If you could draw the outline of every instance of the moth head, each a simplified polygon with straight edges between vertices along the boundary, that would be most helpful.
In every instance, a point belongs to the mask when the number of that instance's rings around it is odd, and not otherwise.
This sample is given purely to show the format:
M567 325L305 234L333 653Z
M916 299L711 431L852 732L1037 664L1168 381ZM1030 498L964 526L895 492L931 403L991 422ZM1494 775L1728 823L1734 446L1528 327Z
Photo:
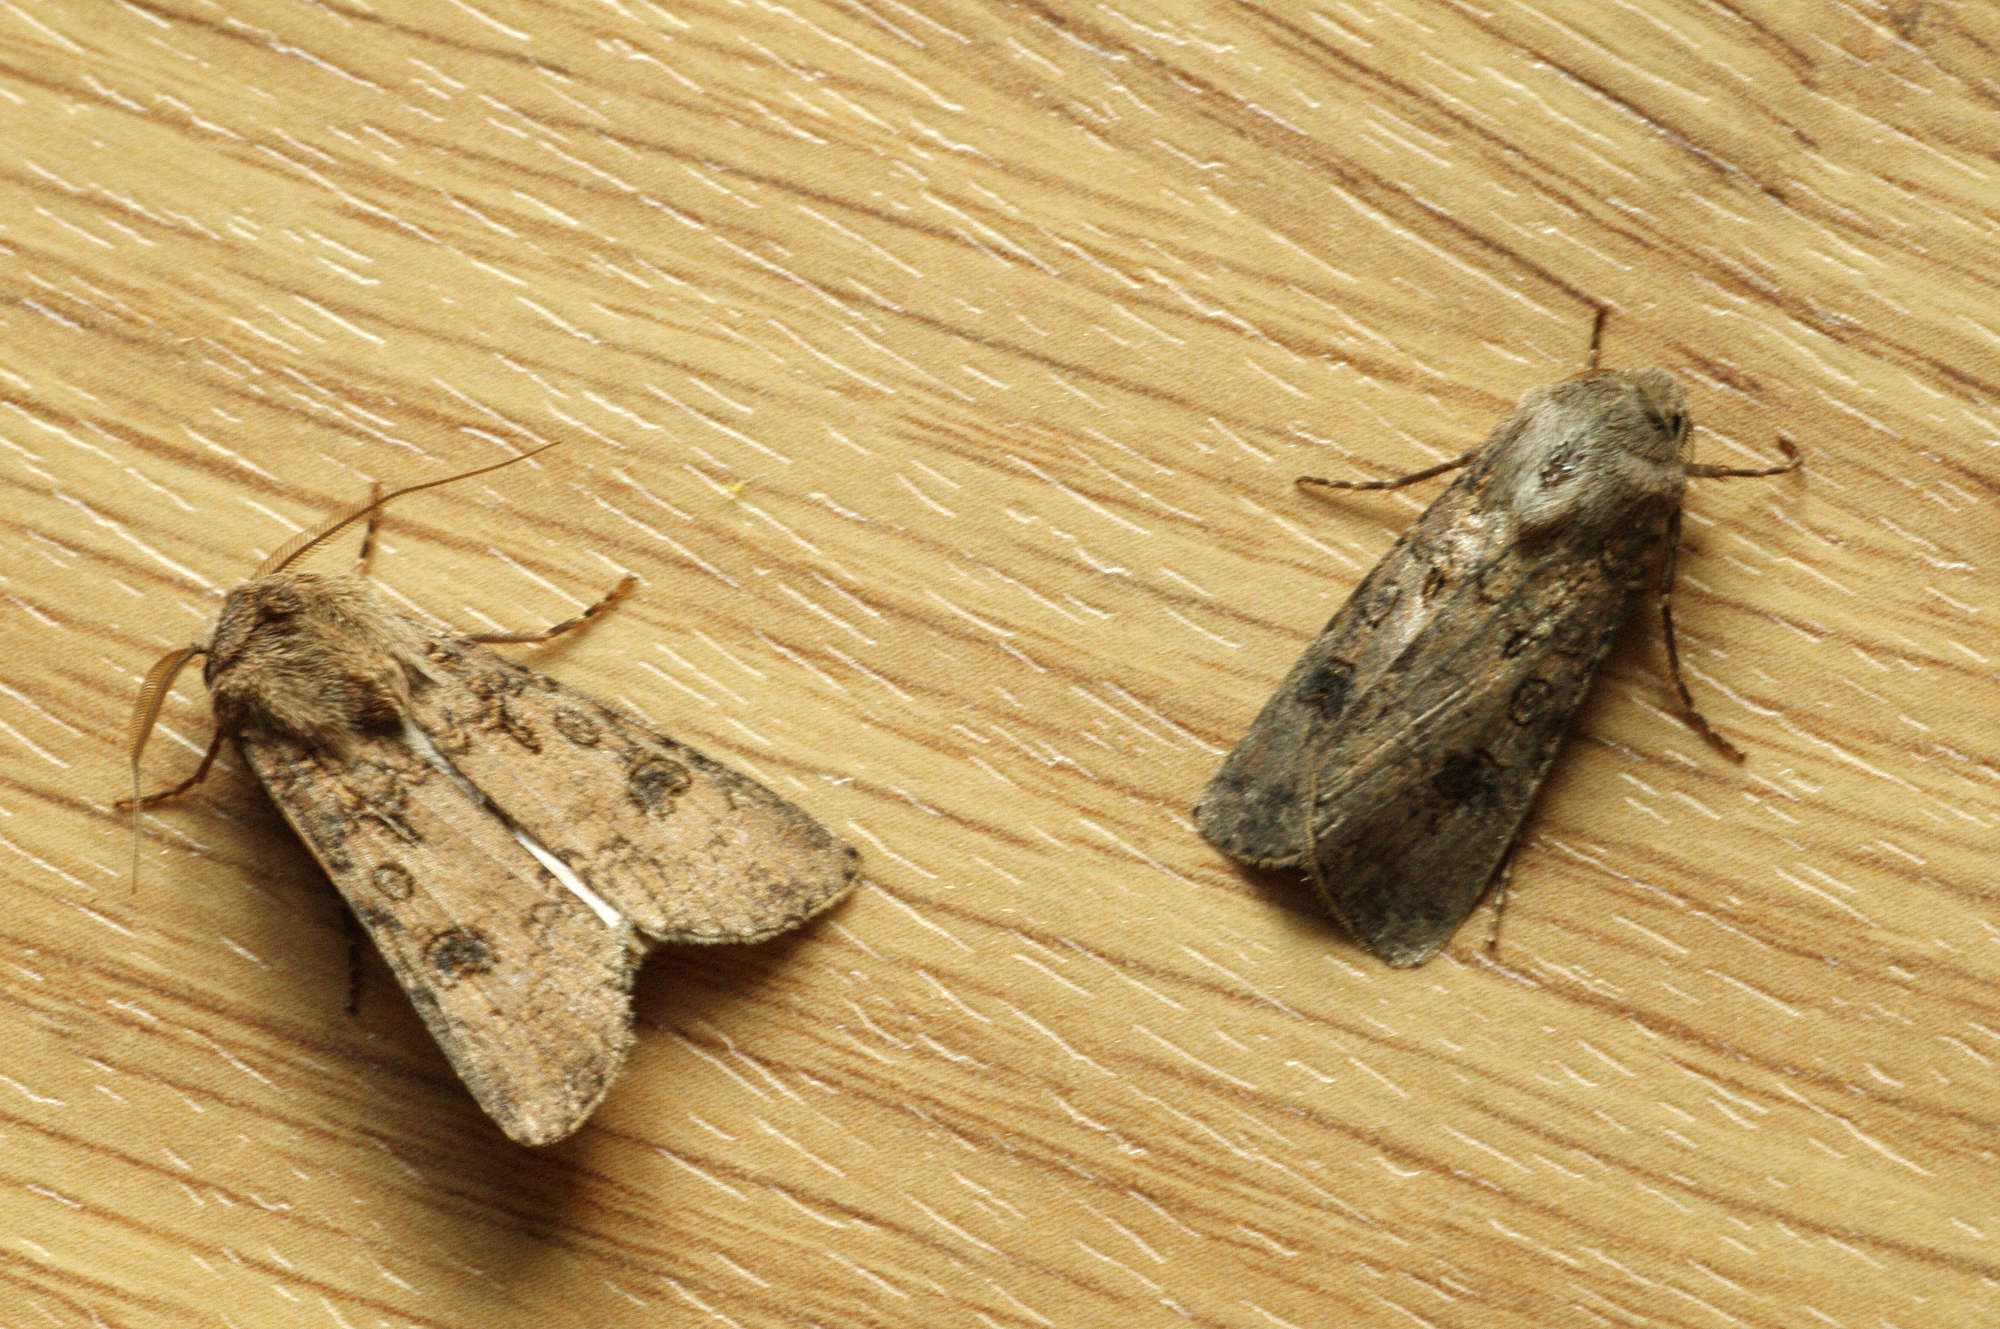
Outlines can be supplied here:
M408 622L382 604L357 576L283 572L248 582L230 592L208 640L204 672L219 724L230 733L253 731L289 735L316 745L337 747L345 734L400 727L407 710L410 673L421 671L421 648Z
M1544 439L1540 449L1553 457L1567 455L1580 463L1593 454L1602 458L1627 456L1661 464L1680 463L1689 431L1685 392L1671 372L1655 369L1596 371L1538 390L1523 401L1524 412L1532 405L1547 434L1561 434L1562 440Z
M1671 373L1660 369L1593 372L1546 388L1541 412L1550 433L1563 435L1560 443L1546 439L1542 448L1553 456L1569 456L1580 464L1628 459L1679 469L1689 430L1685 392Z
M1689 426L1684 392L1672 375L1661 369L1593 372L1530 392L1502 430L1504 453L1494 464L1494 498L1516 516L1524 533L1554 530L1581 515L1603 525L1622 521L1633 503L1652 504L1661 496L1678 494L1684 482L1683 455Z
M148 671L135 704L128 735L133 787L133 879L136 886L139 857L139 811L147 801L141 794L141 758L164 702L181 670L196 656L207 656L204 672L216 705L218 729L195 775L171 793L191 787L205 775L225 735L260 717L312 738L357 723L384 720L382 699L406 700L404 671L422 672L420 649L395 615L377 605L357 578L329 579L284 570L340 530L366 518L396 497L478 476L532 457L560 444L559 439L489 465L374 495L370 501L298 534L266 559L251 581L229 594L215 626L200 640L164 655ZM355 659L352 652L277 652L291 661L259 696L257 681L264 672L237 667L264 658L258 643L306 640L300 631L315 607L328 608L330 601L311 586L331 580L350 582L361 616L348 615L351 637L375 629L388 649L374 651L374 660ZM354 665L343 678L329 679L314 662ZM338 703L330 710L314 708L329 701ZM243 683L232 690L225 679Z
M326 577L308 573L282 573L245 582L227 594L222 609L203 644L205 682L213 689L217 679L256 655L277 656L293 653L302 632L310 632L333 612L335 606L325 590Z
M1636 399L1646 427L1638 431L1632 449L1654 460L1680 462L1685 458L1689 429L1685 393L1678 381L1668 372L1658 368L1623 372L1620 376L1625 380Z
M193 654L206 655L204 673L221 730L236 734L252 727L324 745L338 745L342 733L400 725L407 708L409 675L423 673L422 648L404 619L382 606L359 577L289 571L290 567L341 530L370 517L395 498L474 477L523 461L560 444L558 440L488 465L383 493L294 536L265 559L252 578L229 593L208 638L158 663L135 713L133 751L134 764L169 682Z

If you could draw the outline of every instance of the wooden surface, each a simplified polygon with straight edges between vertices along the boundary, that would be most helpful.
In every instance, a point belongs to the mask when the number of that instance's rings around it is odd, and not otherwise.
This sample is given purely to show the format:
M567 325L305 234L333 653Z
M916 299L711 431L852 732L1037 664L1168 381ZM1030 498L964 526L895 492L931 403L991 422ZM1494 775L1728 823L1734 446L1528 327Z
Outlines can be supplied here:
M376 2L73 3L0 7L0 533L8 646L0 688L0 867L7 890L0 1030L0 1326L958 1325L1811 1326L1893 1329L1986 1322L2000 1303L2000 939L1996 548L2000 18L1980 3L1416 5ZM551 622L633 571L640 593L587 635L523 656L771 782L856 843L868 877L853 900L803 933L760 947L657 955L642 979L631 1068L590 1126L546 1153L512 1147L475 1109L378 961L350 1018L338 902L233 756L195 798L147 818L139 889L128 881L124 727L139 674L289 534L386 480L422 480L560 437L550 457L396 507L376 573L394 603L470 630ZM1808 452L1806 475L1692 486L1678 608L1692 686L1751 763L1723 762L1675 717L1651 625L1629 631L1533 814L1496 950L1484 910L1429 967L1392 973L1355 949L1294 885L1249 880L1192 834L1186 807L1293 657L1435 489L1325 501L1293 492L1294 474L1388 475L1461 451L1531 386L1577 371L1595 300L1611 305L1606 364L1667 366L1688 385L1704 459L1752 465L1785 433ZM188 677L147 757L154 784L184 775L208 732L205 698Z

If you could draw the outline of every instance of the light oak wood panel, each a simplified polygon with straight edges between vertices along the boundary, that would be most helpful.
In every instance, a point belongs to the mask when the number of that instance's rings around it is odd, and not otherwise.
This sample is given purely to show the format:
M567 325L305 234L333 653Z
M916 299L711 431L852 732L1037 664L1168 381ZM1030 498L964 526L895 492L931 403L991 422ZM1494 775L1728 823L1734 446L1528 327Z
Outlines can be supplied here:
M1995 14L1979 4L1324 5L387 3L37 4L0 9L0 457L8 650L0 696L0 865L8 887L0 1026L0 1323L27 1325L958 1324L1911 1326L1977 1323L2000 1299L2000 1187L1991 1108L2000 1043L1994 494L2000 474ZM186 804L149 815L131 888L123 736L137 676L290 533L385 480L422 480L562 437L548 458L396 506L376 571L393 604L469 629L546 624L635 572L642 590L586 635L524 656L760 777L856 842L868 876L855 900L768 946L658 955L642 980L631 1069L581 1134L542 1154L514 1148L479 1114L378 962L350 1018L338 901L233 758ZM1395 474L1462 451L1529 387L1578 370L1595 301L1611 306L1606 363L1667 366L1688 385L1704 459L1753 465L1783 432L1808 453L1804 476L1692 487L1677 612L1693 687L1751 762L1723 762L1675 717L1650 624L1629 631L1533 814L1496 949L1484 912L1427 968L1392 973L1355 949L1296 886L1248 879L1193 834L1186 806L1298 651L1433 491L1315 500L1292 476ZM147 757L153 781L178 779L208 735L204 699L186 681Z

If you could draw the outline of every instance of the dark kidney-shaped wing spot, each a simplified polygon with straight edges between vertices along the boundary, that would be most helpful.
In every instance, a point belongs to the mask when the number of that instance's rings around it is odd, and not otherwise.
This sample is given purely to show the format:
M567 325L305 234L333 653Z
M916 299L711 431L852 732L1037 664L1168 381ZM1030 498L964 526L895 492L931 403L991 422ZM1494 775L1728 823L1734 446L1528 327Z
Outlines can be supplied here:
M633 767L628 777L628 789L635 802L648 812L664 812L670 810L675 799L690 784L691 776L686 767L679 763L663 757L645 759Z
M556 709L553 721L555 727L562 736L574 745L587 747L596 746L601 736L601 729L596 719L583 709L564 704Z
M496 719L500 728L519 745L531 753L540 753L542 745L540 735L529 721L504 699L499 701Z
M1299 699L1303 704L1324 716L1331 717L1340 713L1346 705L1354 666L1346 660L1329 659L1316 666L1302 681L1298 691Z
M1470 582L1479 603L1483 605L1493 605L1502 603L1511 598L1513 588L1511 570L1498 567L1490 563L1476 567L1472 574Z
M1536 722L1546 711L1554 695L1554 687L1544 679L1530 677L1517 687L1510 702L1509 715L1516 725L1526 726Z
M424 946L424 956L438 976L440 986L448 987L464 979L489 972L498 963L496 954L484 935L476 929L468 927L456 927L437 932Z
M1421 598L1426 601L1433 599L1444 590L1448 582L1447 576L1442 568L1433 566L1427 572L1421 591Z
M415 889L414 879L411 873L399 863L385 862L376 866L371 873L371 883L376 891L386 898L399 901L411 898Z
M1450 802L1463 802L1471 800L1488 786L1490 771L1487 761L1479 753L1460 753L1451 757L1432 775L1431 784L1434 791L1441 799Z

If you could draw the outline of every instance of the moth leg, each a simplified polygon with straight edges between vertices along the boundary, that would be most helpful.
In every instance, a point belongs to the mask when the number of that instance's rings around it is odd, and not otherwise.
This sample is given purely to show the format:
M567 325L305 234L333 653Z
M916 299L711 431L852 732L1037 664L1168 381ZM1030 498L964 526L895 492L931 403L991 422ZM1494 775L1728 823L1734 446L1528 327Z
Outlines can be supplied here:
M1777 441L1780 449L1788 459L1783 464L1764 468L1740 468L1726 467L1710 464L1688 463L1685 468L1687 476L1707 478L1764 477L1787 473L1801 468L1803 464L1802 456L1796 446L1789 440L1781 436Z
M191 790L206 779L226 737L224 732L218 729L214 734L198 766L192 775L172 788L131 799L121 799L116 806L120 809L148 807L174 798Z
M359 553L355 575L365 580L369 575L376 546L376 537L382 514L383 488L381 481L376 480L371 487L371 497L367 520Z
M1493 917L1486 948L1489 953L1496 952L1499 938L1502 919L1510 892L1516 852L1519 846L1518 832L1516 838L1510 841L1488 889L1494 898Z
M534 632L490 634L469 634L466 639L485 644L522 644L542 642L579 628L608 611L629 594L639 584L636 576L628 575L608 593L581 613L542 631Z
M1681 527L1681 512L1677 508L1670 519L1667 534L1668 546L1661 579L1659 599L1670 677L1681 701L1685 718L1708 742L1734 761L1741 763L1746 759L1743 752L1711 727L1696 707L1682 675L1671 608L1671 595Z
M1343 481L1311 476L1298 477L1294 484L1353 490L1379 490L1400 488L1465 466L1475 459L1482 450L1483 446L1474 448L1457 457L1426 469L1390 479L1363 481Z
M363 950L364 936L359 920L350 909L342 907L340 911L347 944L348 974L348 995L346 1009L349 1016L357 1016L363 987Z

